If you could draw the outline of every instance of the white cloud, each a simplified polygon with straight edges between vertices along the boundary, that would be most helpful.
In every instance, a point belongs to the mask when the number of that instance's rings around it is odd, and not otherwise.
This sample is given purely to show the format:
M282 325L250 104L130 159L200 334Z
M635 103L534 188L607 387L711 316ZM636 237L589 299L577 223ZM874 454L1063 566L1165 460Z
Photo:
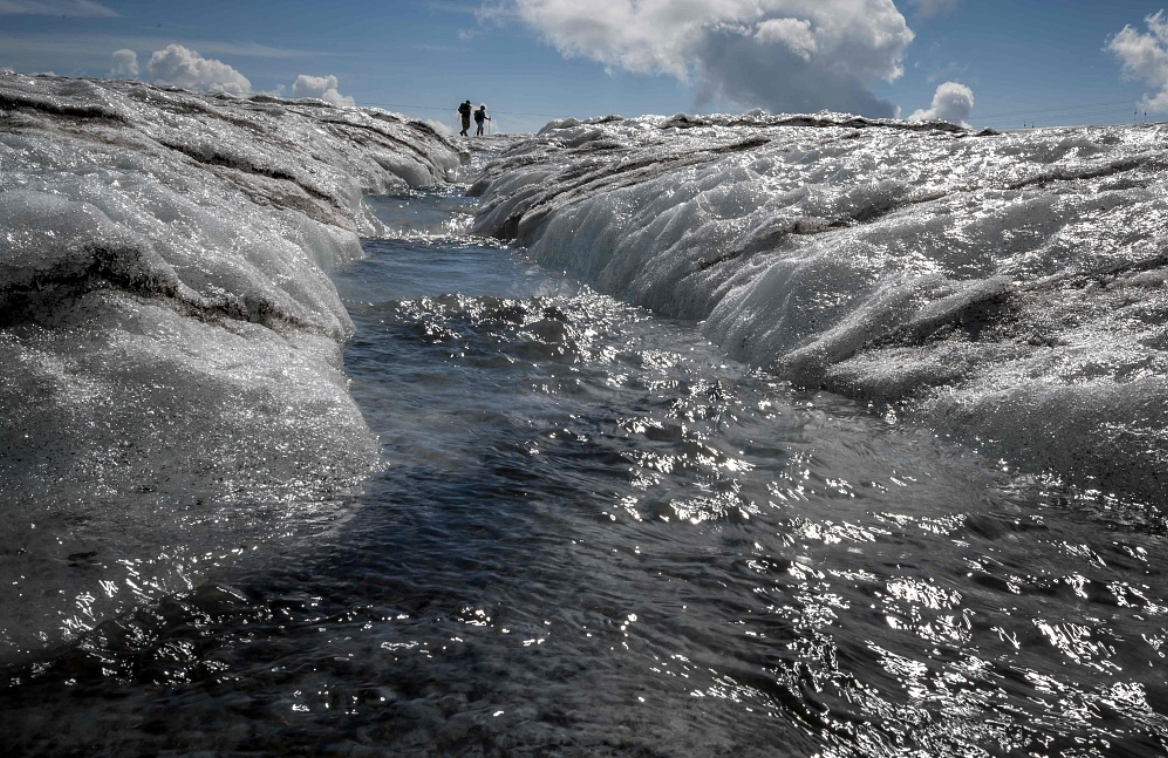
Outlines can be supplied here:
M817 48L816 40L809 21L790 18L770 19L758 25L755 37L760 43L780 43L805 61L809 61Z
M0 0L0 15L39 15L81 17L103 17L107 18L120 16L117 12L98 3L90 0Z
M776 112L838 110L873 116L894 116L895 107L871 93L876 80L894 81L902 75L901 57L914 36L892 0L501 0L483 12L487 18L516 18L537 31L564 56L594 59L612 70L620 69L641 74L666 74L696 85L700 103L722 97L746 108L762 106Z
M72 34L59 33L41 34L10 32L0 21L0 55L8 56L18 54L25 56L31 53L52 54L76 59L82 56L107 60L111 50L126 48L137 50L160 50L173 42L173 37L101 34L84 31ZM271 47L254 43L238 43L203 39L187 41L186 46L190 49L197 49L203 55L228 56L239 58L290 59L321 55L318 51Z
M139 74L139 67L137 55L135 51L128 49L119 49L112 54L113 64L111 71L111 75L117 77L137 77Z
M245 97L250 93L251 85L248 79L230 66L217 60L203 58L198 52L176 44L171 44L163 50L155 51L147 65L147 70L154 83L190 89Z
M1129 78L1142 81L1158 90L1154 96L1145 96L1142 103L1147 110L1168 111L1168 23L1163 10L1145 18L1149 33L1141 33L1129 25L1108 40L1107 47L1122 63L1124 75Z
M968 127L967 120L974 105L974 95L970 88L962 84L954 82L945 82L937 87L933 98L931 107L927 110L919 110L910 115L909 120L921 120L925 121L940 120Z
M317 98L338 106L355 106L355 100L351 97L341 95L337 89L339 79L333 75L322 77L303 75L298 76L292 86L292 95L297 98L304 97Z

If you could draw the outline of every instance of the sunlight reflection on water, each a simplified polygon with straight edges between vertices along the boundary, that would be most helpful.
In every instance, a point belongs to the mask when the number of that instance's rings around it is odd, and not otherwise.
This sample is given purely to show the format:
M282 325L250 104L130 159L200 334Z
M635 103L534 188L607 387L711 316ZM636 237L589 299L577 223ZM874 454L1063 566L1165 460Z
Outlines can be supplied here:
M18 672L0 704L20 727L12 739L33 753L94 742L117 752L101 733L139 724L119 750L319 750L351 755L985 755L1161 755L1165 730L1163 554L1157 532L1107 521L1105 509L999 470L965 451L828 394L800 392L723 358L687 323L662 320L537 271L515 250L431 241L369 243L370 259L337 276L359 330L346 355L354 393L380 440L387 466L351 504L351 517L315 538L246 559L232 574L99 629L81 647L34 670Z

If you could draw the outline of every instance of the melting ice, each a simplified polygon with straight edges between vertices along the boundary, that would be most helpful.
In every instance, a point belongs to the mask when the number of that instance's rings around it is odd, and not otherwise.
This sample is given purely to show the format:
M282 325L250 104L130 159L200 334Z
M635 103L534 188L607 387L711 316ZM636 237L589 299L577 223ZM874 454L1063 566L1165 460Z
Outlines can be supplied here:
M379 464L377 443L349 395L339 356L352 326L327 272L361 255L360 235L378 234L378 223L360 202L365 195L445 182L462 161L457 149L429 128L381 111L340 110L315 101L285 102L215 98L131 83L20 76L0 74L0 507L0 562L5 563L0 602L5 618L0 655L58 641L110 613L163 592L182 589L198 563L240 550L279 526L280 511L320 507L330 494L356 485Z
M381 465L377 443L349 394L339 355L352 327L328 273L361 255L360 238L384 232L362 201L365 196L445 183L459 177L465 154L430 128L383 111L335 108L316 101L216 98L133 83L32 77L0 74L0 549L3 658L55 644L134 604L189 586L205 567L280 530L289 511L324 520L338 517L327 504ZM875 412L950 434L1026 470L1150 505L1166 495L1166 467L1165 126L1154 125L979 134L945 125L862 120L835 114L795 117L750 116L564 120L512 145L470 189L482 202L473 232L517 241L550 267L665 316L694 320L727 353L792 382L869 401Z
M1157 124L978 134L948 125L865 120L836 114L774 117L756 114L743 117L560 120L492 165L472 189L485 199L475 230L528 245L546 266L561 268L611 294L670 316L703 321L706 334L732 355L800 385L824 388L870 402L876 411L936 428L1034 472L1051 473L1080 487L1159 503L1168 493L1168 361L1168 300L1165 234L1168 127Z

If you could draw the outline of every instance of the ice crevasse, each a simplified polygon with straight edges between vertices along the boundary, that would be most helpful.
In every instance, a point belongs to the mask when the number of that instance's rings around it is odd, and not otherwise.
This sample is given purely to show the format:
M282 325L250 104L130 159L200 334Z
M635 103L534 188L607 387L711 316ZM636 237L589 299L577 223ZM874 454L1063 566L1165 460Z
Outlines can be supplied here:
M470 190L484 199L475 230L528 245L545 265L559 267L609 293L668 316L701 321L707 336L732 355L793 382L867 400L879 412L936 428L1035 473L1052 474L1077 487L1154 503L1168 495L1168 235L1168 127L1158 124L976 133L950 125L862 119L844 115L773 116L757 113L744 116L610 118L556 121L494 162Z

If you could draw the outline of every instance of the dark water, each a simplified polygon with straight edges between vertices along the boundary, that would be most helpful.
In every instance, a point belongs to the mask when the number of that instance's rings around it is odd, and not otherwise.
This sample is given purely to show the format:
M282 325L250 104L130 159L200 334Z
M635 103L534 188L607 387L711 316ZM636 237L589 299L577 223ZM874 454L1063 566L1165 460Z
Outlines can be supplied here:
M382 442L387 466L330 526L258 550L195 590L103 625L73 650L11 674L0 705L8 745L18 755L693 756L1163 756L1168 728L1163 528L1143 507L1062 493L831 396L794 391L723 357L703 340L696 325L656 319L534 266L518 252L461 236L470 202L447 193L381 200L380 214L408 233L400 240L368 242L369 258L337 277L359 331L345 356L355 395Z

